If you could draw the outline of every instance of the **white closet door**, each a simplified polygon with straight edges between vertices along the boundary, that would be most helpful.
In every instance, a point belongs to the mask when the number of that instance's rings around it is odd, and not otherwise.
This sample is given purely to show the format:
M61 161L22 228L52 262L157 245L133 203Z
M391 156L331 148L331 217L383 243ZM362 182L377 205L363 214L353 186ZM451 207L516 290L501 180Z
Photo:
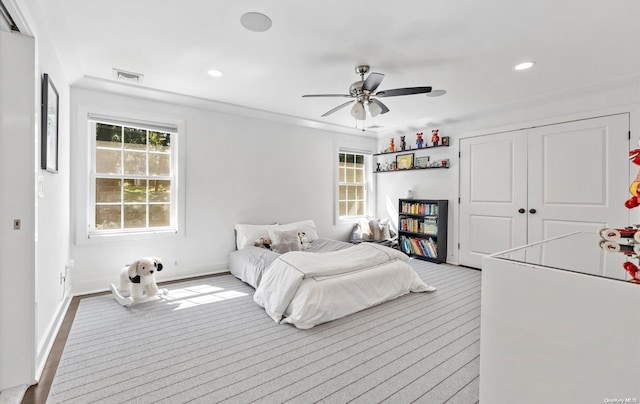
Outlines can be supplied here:
M528 233L528 243L542 240L576 231L596 232L604 226L623 227L629 224L629 211L623 204L629 196L629 162L628 115L614 115L531 129L528 136L529 174L528 201L529 212ZM599 267L608 272L599 274L624 279L625 273L621 266L624 254L603 254L598 247L586 251L578 257L565 255L554 257L553 262L585 262L584 268L595 267L586 264L595 260L607 262Z
M628 198L629 174L628 114L621 114L474 138L462 139L460 143L460 235L459 264L480 268L482 256L575 231L595 231L604 226L623 227L629 224L629 213L623 202ZM602 255L598 248L580 257L562 257L571 260L608 260L604 266L613 272L607 276L625 275L617 269L625 257L621 254Z
M509 249L526 244L527 224L527 181L527 140L526 131L518 131L502 134L462 139L460 145L460 215L461 225L459 239L460 244L459 255L459 264L480 268L483 255Z

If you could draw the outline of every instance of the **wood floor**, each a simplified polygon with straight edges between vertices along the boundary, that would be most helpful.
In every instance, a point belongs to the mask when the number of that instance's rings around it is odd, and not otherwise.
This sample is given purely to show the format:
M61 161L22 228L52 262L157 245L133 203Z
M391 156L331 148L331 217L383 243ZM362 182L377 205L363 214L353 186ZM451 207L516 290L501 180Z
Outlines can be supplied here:
M74 297L71 302L47 360L42 374L39 383L28 388L22 400L22 404L44 404L48 396L50 388L54 378L70 330L73 323L80 301L83 297L96 296L99 294L94 294L81 297Z

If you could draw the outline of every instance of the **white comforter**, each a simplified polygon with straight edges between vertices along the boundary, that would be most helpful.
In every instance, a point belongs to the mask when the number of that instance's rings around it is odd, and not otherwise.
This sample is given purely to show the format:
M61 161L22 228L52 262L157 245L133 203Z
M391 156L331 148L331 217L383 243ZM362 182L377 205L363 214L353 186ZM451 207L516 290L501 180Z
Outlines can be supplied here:
M254 301L261 306L274 321L282 323L291 323L302 329L342 317L411 292L432 291L436 289L425 284L407 263L408 257L402 252L378 244L364 243L347 249L324 253L294 252L286 253L279 257L270 265L254 295Z

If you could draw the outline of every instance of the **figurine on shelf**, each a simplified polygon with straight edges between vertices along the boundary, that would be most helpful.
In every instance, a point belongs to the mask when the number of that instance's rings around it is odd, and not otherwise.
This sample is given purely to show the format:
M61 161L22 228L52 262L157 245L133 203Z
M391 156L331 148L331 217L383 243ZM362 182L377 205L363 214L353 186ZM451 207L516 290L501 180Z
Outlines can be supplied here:
M400 144L400 149L401 151L405 151L406 149L406 145L405 136L404 135L400 136L400 138L401 143Z
M390 152L394 152L395 150L395 145L394 138L391 138L390 141L388 151Z
M640 169L636 177L632 183L629 188L632 197L628 199L625 203L625 205L628 209L632 209L640 205ZM640 148L629 151L629 160L634 164L640 166Z
M437 146L440 140L440 138L438 132L439 131L438 129L434 129L433 131L432 129L432 136L431 140L434 146Z
M419 132L417 133L416 134L416 142L417 148L422 148L423 146L423 132Z
M377 165L376 171L378 172L381 171L381 163L378 162Z

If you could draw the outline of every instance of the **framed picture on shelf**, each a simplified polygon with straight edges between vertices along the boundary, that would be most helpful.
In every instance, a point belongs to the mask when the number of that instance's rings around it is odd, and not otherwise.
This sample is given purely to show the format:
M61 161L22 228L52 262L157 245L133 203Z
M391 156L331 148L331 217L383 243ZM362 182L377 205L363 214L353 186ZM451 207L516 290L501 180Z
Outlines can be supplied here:
M413 168L414 154L415 153L408 153L410 154L405 154L396 156L396 166L398 170L406 169L410 169Z
M55 87L48 74L44 74L42 82L41 141L41 168L53 173L58 173L58 142L59 104L59 95Z
M445 136L441 138L441 145L445 146L449 145L449 137L447 136Z
M426 168L429 166L429 162L430 160L429 156L419 156L421 157L416 157L416 166L419 168Z

